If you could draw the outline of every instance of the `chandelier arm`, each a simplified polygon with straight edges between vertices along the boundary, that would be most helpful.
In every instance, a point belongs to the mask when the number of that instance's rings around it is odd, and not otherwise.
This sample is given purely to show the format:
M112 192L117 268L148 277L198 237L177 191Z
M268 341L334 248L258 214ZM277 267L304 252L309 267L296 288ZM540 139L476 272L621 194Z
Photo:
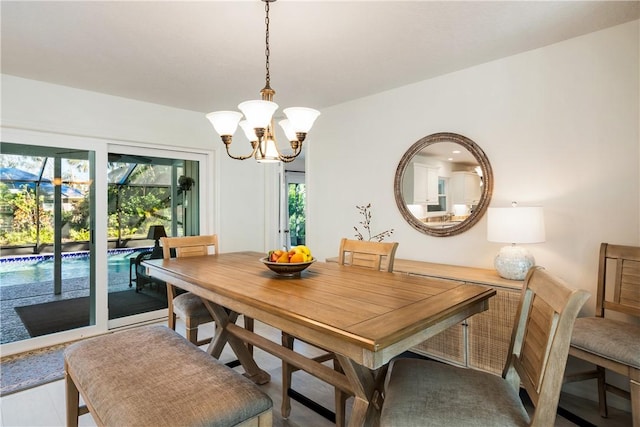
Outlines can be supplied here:
M243 160L251 158L255 156L259 144L255 144L252 151L249 155L243 156L236 156L231 154L230 149L230 144L225 144L226 151L229 157L236 160Z
M280 155L279 160L284 163L289 163L293 162L296 158L295 156L290 158L288 157L290 156L281 156Z
M302 144L300 144L297 149L295 149L293 154L291 155L287 155L281 154L279 151L279 158L284 162L290 162L294 160L298 157L302 150Z

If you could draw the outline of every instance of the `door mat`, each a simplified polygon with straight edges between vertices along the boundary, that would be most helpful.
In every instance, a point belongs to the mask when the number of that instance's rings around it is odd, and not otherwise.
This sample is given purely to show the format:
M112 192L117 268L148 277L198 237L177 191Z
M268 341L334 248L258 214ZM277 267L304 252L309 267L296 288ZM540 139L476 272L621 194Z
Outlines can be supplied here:
M89 297L75 298L20 307L14 307L31 337L35 337L77 328L89 325ZM128 290L108 294L109 319L114 319L156 310L167 308L167 302L166 297L159 296L155 297L144 293Z

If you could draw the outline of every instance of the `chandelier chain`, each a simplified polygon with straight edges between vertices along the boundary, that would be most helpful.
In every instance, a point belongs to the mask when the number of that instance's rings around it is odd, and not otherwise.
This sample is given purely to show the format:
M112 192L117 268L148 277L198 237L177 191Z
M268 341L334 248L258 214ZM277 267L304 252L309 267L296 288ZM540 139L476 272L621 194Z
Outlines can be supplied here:
M269 55L270 57L269 38L269 1L265 1L265 24L266 28L265 35L265 48L266 64L265 62L266 70L266 86L268 87L270 84Z

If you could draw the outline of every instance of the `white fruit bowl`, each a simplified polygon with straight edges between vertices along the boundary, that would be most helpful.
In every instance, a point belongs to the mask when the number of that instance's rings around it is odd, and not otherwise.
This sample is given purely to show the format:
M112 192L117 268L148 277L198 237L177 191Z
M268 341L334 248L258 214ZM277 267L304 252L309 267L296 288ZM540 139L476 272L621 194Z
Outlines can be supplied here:
M271 270L279 275L286 276L295 276L299 274L317 260L314 258L310 261L298 263L281 263L273 262L269 261L267 257L260 258L260 260Z

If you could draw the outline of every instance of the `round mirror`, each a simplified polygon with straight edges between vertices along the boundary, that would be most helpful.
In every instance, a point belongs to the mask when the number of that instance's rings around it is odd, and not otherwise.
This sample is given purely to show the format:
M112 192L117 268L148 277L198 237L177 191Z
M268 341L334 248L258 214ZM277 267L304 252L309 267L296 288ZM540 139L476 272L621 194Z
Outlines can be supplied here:
M482 149L473 141L461 135L453 133L437 133L422 138L412 145L402 158L397 168L394 181L394 192L397 205L404 218L417 230L432 236L443 237L459 234L471 228L484 214L489 204L493 188L493 176L489 161Z

